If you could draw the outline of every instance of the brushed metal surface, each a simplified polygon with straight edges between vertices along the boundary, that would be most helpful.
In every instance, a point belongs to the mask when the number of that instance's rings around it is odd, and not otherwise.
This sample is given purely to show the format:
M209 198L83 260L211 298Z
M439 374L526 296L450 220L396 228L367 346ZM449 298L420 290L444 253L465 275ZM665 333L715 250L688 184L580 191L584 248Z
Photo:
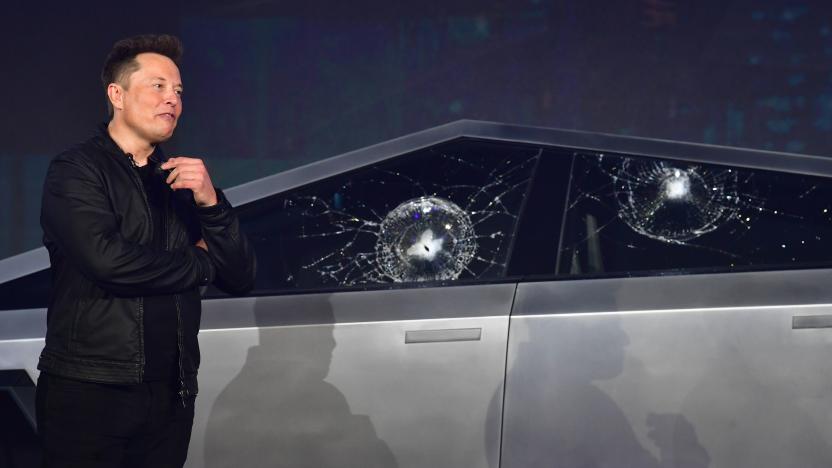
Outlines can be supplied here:
M499 451L500 412L487 413L493 393L503 393L508 316L517 285L500 284L444 288L428 288L204 301L204 326L200 334L202 357L199 394L188 463L188 467L219 466L342 466L345 459L355 460L356 466L444 467L485 466ZM2 312L4 338L0 340L0 369L24 369L36 380L38 356L43 347L45 309ZM481 341L435 343L424 347L404 344L405 332L453 328L482 329Z
M518 288L517 302L513 315L565 313L604 312L695 308L769 306L807 304L832 304L832 288L827 287L832 270L826 269L767 271L751 272L623 278L568 280L533 283L521 283Z
M413 289L393 291L333 294L313 300L318 323L279 326L287 309L298 306L295 298L225 301L226 313L249 318L256 328L220 328L201 331L202 364L199 393L188 467L337 467L484 467L498 454L501 411L489 412L494 394L502 395L509 313L515 288L495 285L488 287ZM408 345L403 338L408 333L449 329L482 329L480 341L434 343L427 345ZM384 311L383 321L352 321L369 307ZM398 320L418 306L432 311L423 319ZM471 304L477 304L477 316L470 316Z
M202 330L231 328L365 322L377 322L393 320L414 320L473 317L487 315L491 311L506 311L510 309L516 284L502 284L385 290L333 292L297 295L251 297L204 300L201 325ZM273 313L258 317L253 314L254 309L272 309ZM441 290L442 304L436 304L429 298ZM451 304L445 308L444 303Z
M457 341L480 341L482 333L482 328L463 328L460 329L420 330L422 331L410 330L406 331L405 339L405 343L409 344L426 343L452 342Z
M723 274L724 286L695 277L573 284L577 290L564 296L570 282L527 284L518 288L517 315L511 318L502 446L502 467L555 466L720 467L776 468L785 466L832 467L832 393L829 384L832 373L832 333L808 333L791 329L793 316L832 315L832 307L814 282L792 291L784 287L761 297L777 304L751 303L748 297L775 283L771 280L749 291L736 287L747 279ZM672 293L682 284L702 286L697 294L683 294L677 299Z
M46 331L46 309L27 309L25 310L12 310L0 311L0 340L9 340L39 338L44 338Z

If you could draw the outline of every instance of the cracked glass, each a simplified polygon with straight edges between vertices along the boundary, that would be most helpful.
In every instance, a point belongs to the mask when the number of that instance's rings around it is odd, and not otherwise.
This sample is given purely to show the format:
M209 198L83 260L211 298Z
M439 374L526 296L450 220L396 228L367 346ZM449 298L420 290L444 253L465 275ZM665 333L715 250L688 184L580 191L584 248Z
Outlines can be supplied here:
M558 254L558 273L570 275L617 273L657 270L670 271L753 269L775 267L824 266L831 257L826 244L832 230L832 184L825 178L707 164L610 154L580 154L575 156L562 238Z
M334 288L405 283L427 283L504 278L519 216L542 149L525 145L469 140L456 140L332 177L243 207L240 212L242 227L255 245L258 257L257 290Z

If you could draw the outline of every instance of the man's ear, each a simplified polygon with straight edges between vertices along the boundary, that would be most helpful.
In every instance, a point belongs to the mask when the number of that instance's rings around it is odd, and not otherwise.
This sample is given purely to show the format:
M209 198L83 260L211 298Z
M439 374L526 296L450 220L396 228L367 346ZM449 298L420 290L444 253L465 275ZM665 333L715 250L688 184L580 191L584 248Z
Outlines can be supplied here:
M108 97L113 109L123 110L124 90L120 84L114 83L110 83L107 89L107 93Z

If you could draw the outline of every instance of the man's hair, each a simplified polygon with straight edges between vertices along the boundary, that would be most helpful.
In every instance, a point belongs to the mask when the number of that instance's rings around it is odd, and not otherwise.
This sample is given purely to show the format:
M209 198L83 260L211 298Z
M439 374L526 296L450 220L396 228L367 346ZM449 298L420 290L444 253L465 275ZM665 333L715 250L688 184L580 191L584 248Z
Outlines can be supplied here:
M163 34L159 35L151 34L130 37L120 40L114 44L105 61L101 74L101 79L106 93L107 89L111 83L117 83L126 88L127 84L127 79L131 74L139 69L139 64L135 57L142 53L156 53L168 57L178 66L183 52L183 46L180 40L175 36ZM108 96L107 101L109 116L113 117L113 108Z

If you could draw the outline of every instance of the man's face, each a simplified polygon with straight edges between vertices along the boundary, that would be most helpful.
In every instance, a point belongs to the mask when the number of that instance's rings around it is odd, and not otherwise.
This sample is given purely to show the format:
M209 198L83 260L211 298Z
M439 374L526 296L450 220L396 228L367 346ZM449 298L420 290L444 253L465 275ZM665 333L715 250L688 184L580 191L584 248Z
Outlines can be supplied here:
M172 60L162 55L153 53L143 53L135 56L140 68L127 77L123 94L122 116L125 124L139 137L153 144L165 141L172 136L182 109L182 84L178 68Z

